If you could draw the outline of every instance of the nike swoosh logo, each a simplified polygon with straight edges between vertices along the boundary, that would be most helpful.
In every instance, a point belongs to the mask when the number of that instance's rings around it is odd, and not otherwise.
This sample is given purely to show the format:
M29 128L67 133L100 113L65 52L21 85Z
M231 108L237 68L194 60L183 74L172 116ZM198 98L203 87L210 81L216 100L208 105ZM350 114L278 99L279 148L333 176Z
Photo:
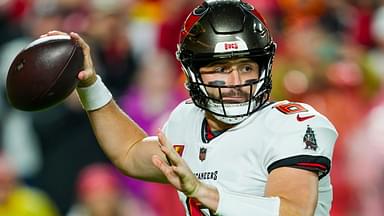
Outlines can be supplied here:
M300 115L298 113L296 117L299 122L301 122L309 119L315 117L315 115L306 116L302 117L298 116Z

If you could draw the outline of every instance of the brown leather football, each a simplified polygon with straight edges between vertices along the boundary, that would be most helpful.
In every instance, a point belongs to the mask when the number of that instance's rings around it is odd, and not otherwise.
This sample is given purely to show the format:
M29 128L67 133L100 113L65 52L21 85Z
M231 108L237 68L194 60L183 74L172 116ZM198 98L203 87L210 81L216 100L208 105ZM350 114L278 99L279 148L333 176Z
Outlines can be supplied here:
M40 38L30 43L27 47L20 51L14 59L8 71L6 86L8 99L11 105L19 110L28 111L35 111L48 108L61 102L73 92L77 85L78 81L77 75L83 69L83 54L79 45L68 36L62 35L54 35Z

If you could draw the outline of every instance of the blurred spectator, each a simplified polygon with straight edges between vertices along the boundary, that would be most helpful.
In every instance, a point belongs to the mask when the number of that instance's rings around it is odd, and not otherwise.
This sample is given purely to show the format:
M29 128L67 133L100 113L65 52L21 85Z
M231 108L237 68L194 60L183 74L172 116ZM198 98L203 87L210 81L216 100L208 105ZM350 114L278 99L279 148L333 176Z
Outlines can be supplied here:
M352 37L356 40L356 42L369 48L373 46L373 42L371 32L372 17L374 13L374 10L376 6L376 0L355 0L354 2L354 6L355 12L353 21L355 22L351 26L350 32Z
M67 216L154 216L150 208L140 200L133 197L123 186L120 181L120 174L110 164L98 163L96 164L92 164L84 167L79 174L76 181L76 186L77 202L72 207Z
M1 141L4 151L11 156L19 176L24 179L31 180L37 173L41 167L41 155L40 150L37 145L37 141L31 125L31 113L17 111L11 108L6 101L5 87L6 77L9 68L14 57L33 40L49 30L58 28L62 20L61 17L56 9L48 7L43 10L36 5L34 5L28 13L24 14L23 21L24 19L23 25L19 26L23 33L23 35L12 39L4 44L0 48L0 100L4 102L0 108L2 116L0 118L4 133Z
M383 62L384 56L384 3L382 3L382 5L375 11L372 22L372 27L371 31L373 39L375 43L375 45L372 49L368 50L367 59L367 64L369 64L373 69L376 74L382 81L383 84L384 82L384 60Z
M336 216L351 215L351 210L356 204L356 202L348 176L345 169L346 163L346 152L351 147L346 143L346 139L350 133L352 131L361 124L362 119L365 117L367 111L370 98L366 97L363 93L363 88L367 74L372 72L363 67L362 63L363 55L362 56L363 47L352 41L345 40L337 46L337 56L332 63L328 64L322 73L325 79L324 86L315 89L305 95L304 100L316 108L333 122L339 133L339 137L334 151L333 160L333 165L331 173L334 190L333 204L331 215Z
M136 59L140 59L148 53L154 52L157 48L157 43L159 24L163 21L164 17L163 11L161 5L161 0L143 0L137 1L129 9L129 24L127 27L127 33L131 42L134 55Z
M303 21L311 20L315 20L319 19L320 16L324 14L326 6L326 1L322 0L276 0L279 6L284 14L284 22L283 20L284 25L295 25Z
M73 187L75 175L82 166L95 161L102 161L106 160L103 153L97 148L96 141L87 120L87 116L83 112L77 100L70 102L70 97L67 102L53 108L41 112L31 113L18 111L7 106L4 107L6 114L3 123L2 121L4 135L2 141L5 151L10 155L16 166L18 174L30 184L38 187L46 192L53 200L56 204L60 213L66 212L74 197ZM61 29L64 18L61 8L56 5L57 1L48 1L40 0L35 2L30 13L27 14L23 22L23 29L24 35L8 42L2 47L1 52L0 64L2 77L1 92L3 92L5 85L5 77L12 60L20 50L33 40L50 30L55 29ZM70 156L74 160L67 160ZM86 154L79 152L88 152Z
M69 97L65 103L41 112L32 113L20 112L10 108L3 124L5 133L3 138L5 149L13 155L20 171L27 177L31 184L37 186L48 193L56 203L61 214L66 213L75 196L73 188L76 175L81 168L88 164L99 161L106 161L105 156L97 146L96 141L86 116L76 98ZM15 39L4 45L1 54L4 67L9 65L16 54L30 42L46 32L56 29L64 31L76 31L80 33L87 33L94 43L98 43L94 50L97 65L105 78L106 84L110 86L116 96L121 95L121 90L126 88L131 77L135 71L133 59L131 57L128 41L124 33L125 22L124 17L120 12L119 4L115 8L96 5L96 1L62 0L35 0L31 11L23 21L24 36ZM2 77L5 79L8 68L1 68ZM1 83L2 91L5 84Z
M0 46L16 37L19 37L22 33L21 27L23 19L26 14L29 10L32 4L32 2L28 0L2 0L0 3Z
M188 15L192 8L196 6L201 0L193 0L195 1L187 0L162 0L162 9L163 7L165 17L163 22L160 24L159 28L158 49L168 51L171 55L175 55L177 48L177 44L179 41L179 33L181 29L183 23L187 15Z
M361 125L349 133L346 143L349 147L345 153L346 157L346 163L345 168L353 190L353 195L356 205L352 206L351 212L355 215L384 215L384 153L384 128L383 124L384 118L384 66L383 62L384 52L384 1L381 6L375 11L372 22L372 28L371 32L375 43L375 47L367 52L367 64L371 66L376 74L381 85L381 89L376 95L373 105ZM355 167L360 167L357 172Z
M58 212L54 204L48 197L46 194L39 190L25 185L18 178L15 169L11 163L8 157L2 152L0 152L0 215L7 216L59 216Z
M24 21L20 27L23 34L19 35L8 42L1 46L1 59L0 57L1 65L1 87L5 87L6 74L11 63L13 59L16 55L22 49L33 40L38 38L40 35L45 33L50 30L55 29L59 29L61 25L62 21L62 17L60 13L57 8L53 7L48 7L43 10L36 4L24 17Z
M126 31L128 23L127 20L124 2L122 0L108 1L110 3L100 3L101 1L92 0L90 7L91 11L89 19L89 23L85 33L92 49L92 54L97 71L99 71L105 83L111 90L115 97L119 98L125 89L131 84L132 80L135 76L136 70L136 60L134 57L132 48Z
M273 82L274 87L272 93L273 98L277 100L288 98L295 101L302 101L304 96L311 90L323 87L323 71L328 64L335 59L337 50L337 41L330 35L316 22L312 20L308 20L305 22L297 23L294 25L286 26L279 36L279 40L276 59L273 70Z
M177 91L179 87L177 84L177 67L173 62L174 57L163 51L158 51L158 52L150 54L143 59L137 74L134 84L128 88L126 92L119 102L123 110L127 113L148 133L152 135L156 134L157 130L164 122L164 120L169 113L183 98L183 92Z
M327 1L326 8L324 12L323 16L321 16L319 21L326 31L330 33L334 37L339 38L343 36L346 32L349 28L350 29L354 22L354 8L346 1Z
M345 153L346 154L347 162L345 167L351 184L353 189L353 194L355 205L351 206L352 215L384 215L384 144L384 124L384 97L381 96L379 102L369 113L362 124L354 131L347 141L349 147Z
M59 209L61 214L65 214L68 210L75 197L74 185L77 174L86 165L96 162L103 162L107 160L104 154L98 146L90 125L87 122L87 116L83 111L80 104L77 99L76 95L74 93L61 104L44 111L34 113L33 118L33 126L37 136L42 154L43 166L35 179L36 185L48 193L56 203Z
M168 55L175 56L177 49L177 45L179 41L179 34L184 21L186 17L192 9L203 0L160 0L163 13L163 20L158 26L158 35L156 43L157 50L162 50L170 54ZM178 70L178 85L182 85L184 82L184 75L181 70ZM172 59L181 69L181 66L175 57Z

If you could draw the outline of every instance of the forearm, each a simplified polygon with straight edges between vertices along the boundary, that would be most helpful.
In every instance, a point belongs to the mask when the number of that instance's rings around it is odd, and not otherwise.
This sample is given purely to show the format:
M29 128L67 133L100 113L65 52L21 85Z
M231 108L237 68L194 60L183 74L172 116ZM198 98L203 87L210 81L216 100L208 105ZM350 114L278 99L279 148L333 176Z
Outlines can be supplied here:
M120 109L113 100L102 108L95 111L87 111L95 135L100 146L108 157L125 175L144 180L149 181L161 182L165 183L166 179L162 173L154 166L151 159L153 155L157 155L165 160L165 157L160 150L157 137L148 137L144 131L128 116Z
M294 201L281 197L280 198L280 216L313 216L315 207L309 208L305 206L304 207L302 203L295 203Z
M100 146L111 161L125 174L129 176L146 180L165 182L165 179L161 172L152 164L151 159L152 155L159 155L164 159L163 155L160 150L157 139L146 138L146 134L130 117L125 114L113 100L111 94L99 77L95 81L88 86L78 88L77 90L79 97L84 109L88 115L95 135Z
M317 203L318 195L318 175L313 172L301 169L286 167L282 167L274 170L269 175L267 184L265 190L265 196L272 197L277 195L280 199L280 215L285 216L310 216L314 215Z
M142 129L133 122L118 106L114 101L112 95L106 86L105 86L100 77L95 74L81 83L83 84L78 86L77 91L80 101L85 111L87 112L92 128L100 146L112 162L118 166L121 170L127 170L125 161L126 161L129 152L135 144L143 140L146 136Z

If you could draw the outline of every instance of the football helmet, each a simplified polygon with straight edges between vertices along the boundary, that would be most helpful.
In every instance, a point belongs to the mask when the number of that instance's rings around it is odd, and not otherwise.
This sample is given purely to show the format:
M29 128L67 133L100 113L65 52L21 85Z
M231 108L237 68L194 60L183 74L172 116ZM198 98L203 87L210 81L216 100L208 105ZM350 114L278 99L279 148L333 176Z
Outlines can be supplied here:
M219 120L228 124L237 124L259 109L269 98L272 86L271 75L271 70L273 58L275 53L276 45L264 20L258 11L250 4L237 0L207 0L192 11L187 18L181 31L176 55L181 64L186 76L186 86L195 105L211 113ZM247 58L256 62L259 67L259 78L252 81L237 85L207 84L203 82L199 69L215 61L235 58ZM221 98L212 97L208 93L207 88L216 88L220 92L225 88L240 88L244 89L246 86L249 90L249 97L246 102L232 103L227 103Z

